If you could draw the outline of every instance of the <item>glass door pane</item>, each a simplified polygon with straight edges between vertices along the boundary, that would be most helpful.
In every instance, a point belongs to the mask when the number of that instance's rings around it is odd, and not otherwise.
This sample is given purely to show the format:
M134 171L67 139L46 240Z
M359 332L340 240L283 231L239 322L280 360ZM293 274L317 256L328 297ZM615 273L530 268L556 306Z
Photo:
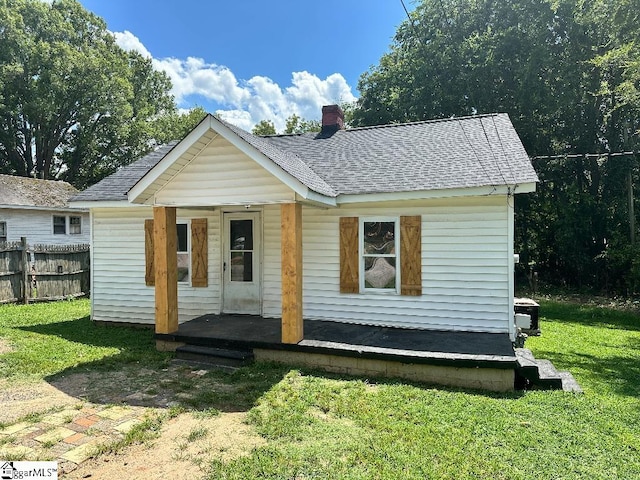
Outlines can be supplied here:
M253 220L230 220L230 237L229 241L230 249L230 280L240 282L253 282Z

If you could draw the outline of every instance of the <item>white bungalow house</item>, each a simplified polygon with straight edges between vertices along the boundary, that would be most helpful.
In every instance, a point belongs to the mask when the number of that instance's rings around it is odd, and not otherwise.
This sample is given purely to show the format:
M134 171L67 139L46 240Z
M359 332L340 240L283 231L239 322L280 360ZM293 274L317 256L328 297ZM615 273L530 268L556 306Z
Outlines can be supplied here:
M22 237L26 237L29 244L57 245L88 244L90 237L89 209L70 207L68 203L70 198L78 193L77 189L66 182L5 175L0 175L0 242L18 242Z
M283 344L298 344L304 340L304 320L327 320L333 322L438 331L499 334L512 341L517 333L514 323L514 195L533 192L538 178L506 113L344 130L342 111L336 105L323 107L322 132L258 137L209 115L181 141L165 145L75 196L71 205L91 210L92 278L92 317L95 321L155 324L157 334L176 332L183 323L206 314L248 314L281 319Z

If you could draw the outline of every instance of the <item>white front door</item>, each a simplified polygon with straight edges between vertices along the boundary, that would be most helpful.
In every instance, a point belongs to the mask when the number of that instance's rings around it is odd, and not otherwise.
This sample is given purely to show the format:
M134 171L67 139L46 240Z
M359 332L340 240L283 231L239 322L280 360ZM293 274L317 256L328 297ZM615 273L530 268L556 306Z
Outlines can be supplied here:
M261 286L260 281L261 275L260 214L256 212L248 213L224 213L223 284L223 313L261 314Z

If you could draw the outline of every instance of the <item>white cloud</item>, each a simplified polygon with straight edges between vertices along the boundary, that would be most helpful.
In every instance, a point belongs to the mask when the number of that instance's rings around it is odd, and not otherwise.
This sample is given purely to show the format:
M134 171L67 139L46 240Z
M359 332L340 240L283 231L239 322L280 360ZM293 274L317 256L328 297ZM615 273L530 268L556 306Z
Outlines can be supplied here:
M197 96L216 103L223 107L214 112L231 123L248 130L261 120L272 120L278 131L284 130L286 118L295 113L305 119L320 119L322 105L355 101L354 96L349 85L341 74L335 73L323 79L306 71L292 73L291 85L283 88L268 77L255 76L245 81L239 81L228 67L206 62L203 58L189 57L185 59L171 58L155 59L137 37L129 31L113 33L118 45L124 49L137 51L143 55L153 59L153 64L156 69L165 71L172 81L173 87L172 93L181 109L192 106L189 97Z
M151 54L139 39L139 38L130 32L125 30L124 32L112 32L115 38L116 44L125 50L130 51L135 51L139 53L143 56L148 58L152 58Z
M214 113L224 120L245 130L250 131L256 123L252 119L251 115L248 111L242 110L218 110Z

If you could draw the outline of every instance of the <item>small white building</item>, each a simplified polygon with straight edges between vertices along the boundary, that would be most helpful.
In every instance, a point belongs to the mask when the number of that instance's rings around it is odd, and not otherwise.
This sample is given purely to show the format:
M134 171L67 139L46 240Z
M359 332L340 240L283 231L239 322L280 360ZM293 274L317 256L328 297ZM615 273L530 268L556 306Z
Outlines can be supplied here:
M72 198L72 206L91 210L92 280L92 318L96 321L156 324L157 333L176 331L179 324L204 314L241 313L282 319L284 343L298 343L303 337L303 318L420 329L498 333L514 339L514 195L533 192L538 178L506 113L343 130L343 114L337 106L323 107L323 132L258 137L209 115L183 140L163 146Z
M66 182L5 175L0 175L0 242L9 242L20 241L21 237L26 237L29 244L57 245L80 244L88 244L90 239L90 216L87 208L69 207L69 199L78 193L77 189Z

